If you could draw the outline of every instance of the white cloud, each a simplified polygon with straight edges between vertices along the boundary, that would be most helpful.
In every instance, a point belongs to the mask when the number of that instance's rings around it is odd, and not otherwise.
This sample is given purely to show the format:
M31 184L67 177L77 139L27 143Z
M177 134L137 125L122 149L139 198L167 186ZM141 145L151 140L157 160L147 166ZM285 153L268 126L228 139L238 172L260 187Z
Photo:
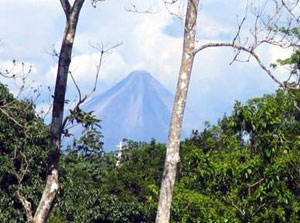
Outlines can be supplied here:
M271 63L277 63L275 62L279 59L285 59L289 57L292 53L292 49L284 49L279 47L273 46L269 46L269 51L268 49L269 57L268 56L271 65ZM274 71L274 69L272 70L275 74L278 79L278 80L283 81L287 80L290 73L290 70L287 69L287 67L278 66Z
M3 41L3 51L0 57L1 60L14 58L20 60L39 60L49 58L43 51L48 50L63 31L62 25L56 20L64 19L63 11L61 10L59 1L47 0L43 0L39 1L35 0L2 0L1 3L2 7L0 9L0 31L1 29L0 37ZM57 30L61 30L61 32L57 32Z
M148 16L143 19L135 28L133 34L135 43L137 48L137 53L140 58L144 63L143 69L149 70L150 72L166 86L170 89L173 89L175 84L180 62L180 58L182 45L182 38L177 38L166 35L163 31L165 27L169 24L172 18L170 15L161 13L162 14Z
M60 4L59 1L47 0L21 0L23 1L15 0L2 0L2 4L6 6L12 6L17 7L26 5L28 7L47 7L47 10L56 10L60 8Z
M275 46L270 46L269 49L269 54L270 54L269 56L270 62L275 62L279 59L285 59L289 57L292 53L293 52L291 48L286 49Z
M99 79L99 85L104 85L106 89L135 69L146 69L169 89L173 91L176 85L181 57L182 38L175 38L164 33L164 29L172 21L172 17L158 4L159 13L145 14L130 13L124 10L125 1L107 1L100 3L97 9L90 7L90 3L87 1L81 13L75 40L71 69L81 88L88 90L93 85L99 56L88 44L102 43L111 46L123 41L123 45L113 50L113 53L107 56L104 61ZM65 19L59 1L47 0L2 0L5 7L0 7L0 27L5 44L0 56L0 60L4 60L18 57L27 61L33 61L37 70L35 76L39 82L54 86L57 68L49 55L42 52L51 49L52 43L59 47L63 33ZM249 97L262 92L268 92L275 87L273 83L261 70L253 59L250 64L236 63L232 67L228 65L233 55L231 49L208 49L197 55L194 66L189 97L191 107L206 120L218 116L226 110L234 99ZM243 8L242 1L238 0L227 1L221 0L209 0L203 2L203 8L199 12L199 26L200 37L210 41L232 34L236 20L236 15L233 8L237 11ZM277 54L282 56L282 52L262 50L261 54L265 62L271 61ZM150 2L156 6L160 0L154 0ZM143 4L147 1L136 1ZM70 86L74 87L69 78Z
M83 54L73 57L70 67L70 70L79 87L85 91L92 89L94 84L97 71L97 67L99 63L100 55L99 53L95 53L91 54ZM124 76L124 72L129 72L128 68L125 63L122 57L116 52L112 52L112 53L108 55L104 55L99 75L99 80L100 84L111 85L121 78L120 77ZM55 83L57 71L57 65L50 68L46 75L47 82ZM69 77L69 84L72 85L71 77Z
M227 26L227 24L221 24L214 20L212 15L208 15L208 14L203 12L203 13L200 12L198 16L197 23L197 35L199 38L210 39L215 39L221 36L232 36L235 30L235 27L231 25L232 26Z

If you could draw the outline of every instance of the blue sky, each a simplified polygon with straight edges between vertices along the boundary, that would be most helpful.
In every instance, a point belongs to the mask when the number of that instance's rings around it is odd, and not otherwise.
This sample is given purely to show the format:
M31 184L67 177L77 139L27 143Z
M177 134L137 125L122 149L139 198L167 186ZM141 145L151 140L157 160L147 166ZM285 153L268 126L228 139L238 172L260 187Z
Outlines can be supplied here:
M183 22L171 16L164 8L160 0L136 0L137 7L144 8L150 6L155 9L153 14L132 13L125 10L129 1L108 0L98 4L97 8L93 8L87 0L81 14L74 46L73 57L71 68L76 79L83 91L87 92L93 84L99 53L89 45L101 43L108 46L123 43L105 58L102 68L98 85L98 93L103 92L125 77L132 71L136 69L143 69L149 72L173 93L175 89L181 56ZM56 60L48 54L54 48L59 50L64 28L65 17L58 0L1 0L0 15L0 37L3 43L0 49L0 69L7 67L12 59L23 61L27 64L32 64L34 68L30 78L45 87L54 85L56 69ZM277 88L272 81L257 65L254 60L249 63L236 63L229 65L233 55L232 49L208 49L198 54L194 65L188 99L188 106L199 118L199 128L205 120L214 122L226 112L230 112L235 99L245 101L249 98L272 92ZM235 35L237 14L242 16L246 1L238 0L205 0L199 13L198 26L198 37L200 42L219 41L228 41ZM266 64L269 64L278 58L288 56L289 52L266 46L260 50L260 54ZM76 92L69 78L68 97L73 98ZM39 107L47 106L48 101L44 101ZM179 2L185 4L183 0Z

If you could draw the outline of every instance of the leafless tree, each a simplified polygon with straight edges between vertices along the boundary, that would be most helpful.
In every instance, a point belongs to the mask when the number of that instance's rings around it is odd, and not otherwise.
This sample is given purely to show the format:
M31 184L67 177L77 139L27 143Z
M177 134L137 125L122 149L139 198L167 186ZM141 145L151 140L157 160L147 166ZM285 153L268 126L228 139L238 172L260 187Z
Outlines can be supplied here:
M207 48L222 47L229 47L233 48L235 53L231 63L235 61L241 61L248 62L252 57L258 64L270 77L274 81L280 86L284 88L291 88L294 87L278 80L269 68L263 62L257 52L258 47L264 44L278 46L282 48L299 48L299 38L295 38L287 32L284 32L284 29L289 30L295 27L299 29L300 19L299 15L295 11L299 5L297 0L287 1L289 0L266 0L263 8L256 7L252 3L247 6L245 15L238 24L237 33L231 42L214 42L202 44L198 44L196 37L196 26L198 9L200 0L188 0L185 19L184 32L184 38L181 63L172 113L164 168L161 185L156 219L156 223L165 223L169 222L170 216L170 211L172 200L174 187L176 176L177 166L180 161L179 152L181 131L188 89L195 55ZM254 18L254 23L252 28L247 33L243 30L248 14L248 10ZM265 4L272 4L274 10L269 10L267 14L264 10ZM248 59L244 60L239 60L242 51L248 55ZM166 4L174 4L177 0L165 1ZM247 34L246 41L242 41L242 34Z

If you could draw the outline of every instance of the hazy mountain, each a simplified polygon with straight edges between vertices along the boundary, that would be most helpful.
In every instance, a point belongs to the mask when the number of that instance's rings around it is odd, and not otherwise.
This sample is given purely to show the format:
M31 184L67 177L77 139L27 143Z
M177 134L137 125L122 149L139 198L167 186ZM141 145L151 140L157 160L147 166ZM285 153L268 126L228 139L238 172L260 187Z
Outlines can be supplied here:
M97 117L102 120L101 124L104 137L104 146L105 150L115 150L117 145L123 138L127 138L135 140L149 141L151 138L155 138L157 141L166 142L167 138L170 119L174 96L146 71L134 71L106 92L102 94L94 96L91 100L86 103L83 108L87 111L94 111ZM187 109L184 122L184 129L183 136L187 136L190 132L192 128L196 128L200 121Z

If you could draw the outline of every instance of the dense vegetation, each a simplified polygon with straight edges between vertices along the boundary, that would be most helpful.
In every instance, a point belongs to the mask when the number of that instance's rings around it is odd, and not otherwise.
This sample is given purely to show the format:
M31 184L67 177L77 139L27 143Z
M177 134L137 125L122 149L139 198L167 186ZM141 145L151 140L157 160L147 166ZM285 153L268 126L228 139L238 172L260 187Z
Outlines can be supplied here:
M41 194L45 174L48 143L48 127L44 125L42 120L37 117L35 113L34 106L30 101L17 101L4 85L0 84L0 216L1 222L24 222L25 216L25 212L18 198L18 194L29 198L29 201L37 201Z
M275 94L252 99L245 104L236 101L232 114L224 117L215 125L207 124L203 131L194 131L190 137L181 143L181 158L172 208L171 222L231 222L300 222L300 149L300 112L297 108L300 102L300 94L297 90L291 91L278 90ZM54 223L63 222L104 222L108 223L127 222L154 222L161 176L163 168L165 145L158 143L154 140L149 144L129 141L117 168L115 153L103 153L99 152L91 153L78 152L78 145L63 155L60 164L60 177L61 187L48 222ZM33 103L26 101L17 101L2 84L0 90L0 127L0 222L26 222L26 215L17 195L25 196L36 207L42 189L46 169L48 141L48 127L35 115ZM87 151L84 145L79 143L80 147Z

